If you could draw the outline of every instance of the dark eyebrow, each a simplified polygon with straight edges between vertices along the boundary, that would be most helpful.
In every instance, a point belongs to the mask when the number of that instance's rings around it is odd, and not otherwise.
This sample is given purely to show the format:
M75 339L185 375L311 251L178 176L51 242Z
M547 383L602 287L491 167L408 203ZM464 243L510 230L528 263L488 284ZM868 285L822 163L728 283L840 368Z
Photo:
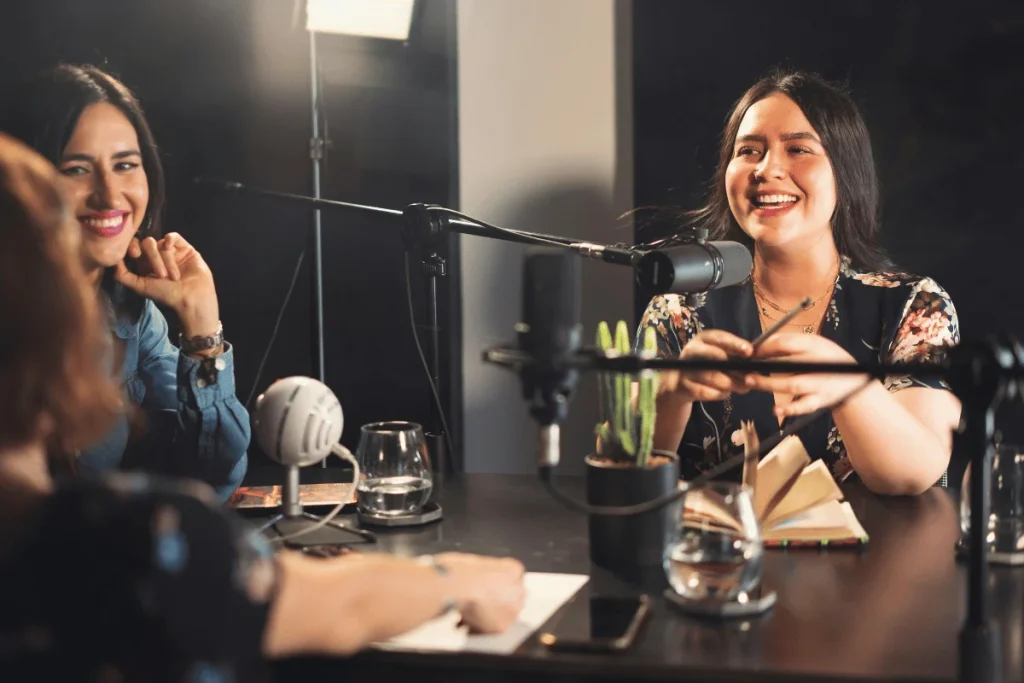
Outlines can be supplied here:
M780 136L780 139L784 141L803 140L809 140L821 145L820 140L813 133L807 132L794 132L792 133L785 133Z
M807 132L795 132L791 133L783 133L779 138L784 141L803 140L809 140L821 145L820 140L813 133ZM737 142L759 142L763 144L767 142L766 137L762 135L749 134L737 137Z
M78 153L76 154L68 154L61 157L61 164L70 161L83 161L91 163L95 163L95 158L87 154ZM136 156L141 158L141 152L138 150L123 150L112 155L112 159L117 160L124 159L124 158Z

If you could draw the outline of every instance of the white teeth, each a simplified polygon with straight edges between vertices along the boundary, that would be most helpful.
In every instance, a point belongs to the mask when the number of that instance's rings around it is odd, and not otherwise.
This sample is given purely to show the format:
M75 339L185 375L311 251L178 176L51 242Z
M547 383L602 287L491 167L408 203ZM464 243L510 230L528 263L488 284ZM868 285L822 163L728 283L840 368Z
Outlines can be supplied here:
M115 227L121 224L124 219L123 215L116 218L99 219L97 218L82 218L80 221L92 227L105 228Z
M756 203L761 204L783 204L796 202L798 198L792 195L780 194L774 194L770 195L763 195L755 198Z

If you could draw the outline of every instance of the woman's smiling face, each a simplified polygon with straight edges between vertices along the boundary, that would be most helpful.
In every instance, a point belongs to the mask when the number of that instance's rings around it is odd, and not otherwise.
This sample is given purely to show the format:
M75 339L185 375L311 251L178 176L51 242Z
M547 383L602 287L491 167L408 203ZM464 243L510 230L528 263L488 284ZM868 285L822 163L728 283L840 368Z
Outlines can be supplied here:
M836 208L837 192L835 177L831 163L818 135L798 105L786 95L776 92L756 102L747 109L739 126L725 177L727 197L732 214L742 230L761 246L807 248L831 231L831 220Z

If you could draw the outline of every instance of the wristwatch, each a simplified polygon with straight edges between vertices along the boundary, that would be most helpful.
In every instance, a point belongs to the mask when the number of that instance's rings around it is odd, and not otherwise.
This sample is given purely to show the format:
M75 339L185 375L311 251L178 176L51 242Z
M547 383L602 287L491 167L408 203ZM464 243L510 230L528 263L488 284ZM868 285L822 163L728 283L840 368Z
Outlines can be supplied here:
M449 574L449 570L432 555L425 555L416 558L416 562L421 565L433 568L440 578L446 578ZM451 597L445 597L440 615L447 614L456 609L457 603L455 599Z
M217 332L213 335L192 337L187 339L179 334L179 346L182 353L189 355L199 352L209 350L217 347L224 343L223 324L219 323Z

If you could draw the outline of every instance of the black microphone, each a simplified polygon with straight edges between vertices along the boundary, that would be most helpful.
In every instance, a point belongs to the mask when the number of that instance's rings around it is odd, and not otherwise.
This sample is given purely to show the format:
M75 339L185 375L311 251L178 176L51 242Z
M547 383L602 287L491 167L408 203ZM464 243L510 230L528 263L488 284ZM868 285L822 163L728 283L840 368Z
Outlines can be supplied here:
M530 357L520 368L523 396L530 404L530 414L540 423L539 438L538 467L555 467L559 461L560 424L567 416L570 402L578 380L578 371L571 360L581 350L583 329L580 310L581 282L579 259L573 254L561 249L545 247L534 247L527 250L523 270L522 317L517 329L520 349Z
M640 257L636 270L637 283L644 292L651 295L664 293L693 294L742 283L749 277L752 266L752 256L747 247L737 242L726 241L687 244L648 252Z

